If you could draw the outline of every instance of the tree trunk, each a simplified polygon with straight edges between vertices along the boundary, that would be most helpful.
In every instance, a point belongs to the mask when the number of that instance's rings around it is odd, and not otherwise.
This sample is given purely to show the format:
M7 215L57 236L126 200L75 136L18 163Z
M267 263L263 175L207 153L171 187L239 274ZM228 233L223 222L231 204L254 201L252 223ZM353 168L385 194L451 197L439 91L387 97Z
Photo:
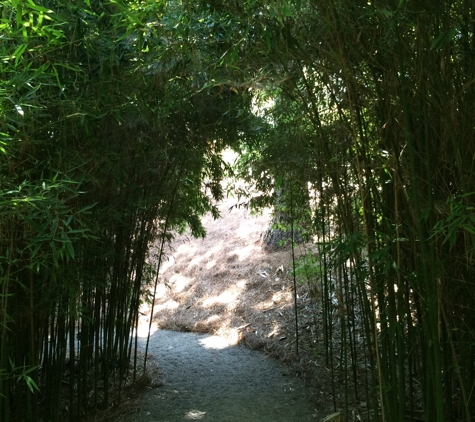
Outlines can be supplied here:
M290 244L292 240L297 243L301 243L303 241L303 237L301 225L297 218L295 218L295 209L293 210L288 204L288 197L290 194L286 192L284 194L282 187L276 191L276 197L274 209L274 215L269 228L266 231L264 235L264 242L267 247L272 248L283 248Z

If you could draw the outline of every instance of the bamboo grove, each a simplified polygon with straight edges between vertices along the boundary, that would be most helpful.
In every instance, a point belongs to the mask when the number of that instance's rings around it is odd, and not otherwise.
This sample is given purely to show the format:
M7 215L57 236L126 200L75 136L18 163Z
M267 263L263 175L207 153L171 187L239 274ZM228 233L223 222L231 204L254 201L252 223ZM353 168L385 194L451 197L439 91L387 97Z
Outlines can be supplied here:
M261 24L261 37L275 76L266 91L260 91L265 103L274 102L265 112L269 126L256 145L246 145L241 165L254 168L250 178L259 192L286 191L285 211L307 229L315 247L296 266L300 280L310 283L316 291L323 318L323 347L332 376L335 405L350 420L415 421L469 421L475 418L475 270L473 257L475 236L475 192L474 177L475 129L473 118L475 111L475 7L470 1L327 1L281 3L280 25ZM256 197L256 206L270 198Z
M121 402L121 389L141 375L133 330L138 320L139 307L149 286L157 282L161 255L151 256L148 246L153 242L168 242L173 231L189 226L195 236L205 235L199 217L214 208L210 201L221 197L220 179L224 168L218 155L223 145L236 139L238 127L243 132L243 113L238 120L236 108L244 108L247 98L230 90L202 89L207 81L198 68L201 59L213 60L219 50L191 48L183 25L176 27L183 17L171 10L163 18L163 3L79 1L1 1L0 200L0 253L1 267L0 421L78 421L96 409L107 409Z
M258 193L251 202L257 207L277 201L293 225L300 225L313 246L296 264L296 276L310 285L322 315L321 344L333 379L334 406L349 420L386 421L469 421L475 417L475 188L473 180L475 149L475 8L472 1L348 0L191 2L14 0L1 2L0 158L0 331L0 420L78 420L94 409L119 403L122 387L140 375L133 333L146 287L159 281L160 256L150 256L150 243L165 241L188 224L195 235L204 235L199 219L222 194L219 182L225 171L218 154L228 145L242 152L237 169ZM356 418L355 403L366 403Z

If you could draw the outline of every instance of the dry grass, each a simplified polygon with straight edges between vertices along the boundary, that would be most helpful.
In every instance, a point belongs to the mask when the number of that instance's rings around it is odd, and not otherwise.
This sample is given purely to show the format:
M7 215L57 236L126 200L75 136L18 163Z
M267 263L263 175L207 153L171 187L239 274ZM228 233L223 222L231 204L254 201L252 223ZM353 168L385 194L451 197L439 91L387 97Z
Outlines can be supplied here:
M315 406L325 414L331 413L332 400L325 385L329 382L329 375L315 354L319 340L313 318L317 312L306 285L298 284L299 335L300 355L295 354L295 328L293 296L293 282L290 275L291 257L289 249L281 250L270 250L262 245L262 237L270 222L270 212L266 211L262 215L254 216L245 209L229 208L235 203L229 198L220 205L221 219L213 220L211 216L206 216L203 222L207 232L206 239L193 239L186 235L177 237L167 251L168 259L164 262L160 271L161 279L155 300L153 320L159 328L213 334L221 336L236 344L242 344L252 349L259 349L289 364L307 379L315 400ZM142 313L148 315L151 309L143 308ZM144 316L145 323L150 316Z
M220 205L222 218L214 221L211 216L205 216L204 223L208 236L204 239L191 239L185 235L176 238L169 251L169 261L164 264L161 270L161 284L155 301L154 320L159 328L210 333L225 337L234 343L245 342L248 337L265 343L276 341L288 334L286 328L289 317L293 312L292 303L292 286L287 273L289 261L288 251L270 251L262 246L261 237L269 223L269 213L259 216L250 216L246 209L229 209L233 202L229 200ZM255 344L253 349L264 345Z

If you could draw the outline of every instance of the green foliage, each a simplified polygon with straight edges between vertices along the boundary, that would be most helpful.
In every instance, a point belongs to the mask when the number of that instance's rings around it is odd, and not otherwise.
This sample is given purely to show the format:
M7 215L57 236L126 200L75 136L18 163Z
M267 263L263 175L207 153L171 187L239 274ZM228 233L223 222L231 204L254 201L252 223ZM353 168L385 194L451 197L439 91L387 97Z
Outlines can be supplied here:
M431 236L443 236L442 244L445 244L448 240L450 249L453 249L457 243L457 233L461 234L466 233L469 240L475 233L475 215L472 213L475 208L459 200L455 200L452 196L447 202L447 206L449 210L449 214L445 219L441 219L434 225L434 234ZM460 199L469 198L473 193L461 195Z
M16 368L14 364L10 358L11 371L13 378L16 378L17 382L24 381L32 394L39 390L38 386L35 382L28 374L38 369L38 367L34 367L26 368L28 367Z
M100 393L97 380L125 379L132 355L131 328L135 323L142 293L160 272L147 257L152 240L169 241L173 231L189 226L196 237L205 234L199 217L209 211L218 216L212 200L223 197L220 181L227 170L219 155L227 145L242 152L235 171L251 184L245 192L252 208L275 204L281 229L301 225L317 242L317 251L296 264L296 276L319 280L326 354L336 385L341 368L345 400L337 404L350 416L350 403L368 402L365 420L416 420L421 411L425 420L470 420L475 413L474 378L473 251L474 247L473 200L473 116L475 108L473 6L468 2L397 1L377 3L346 1L250 1L212 2L15 0L0 2L0 316L0 368L17 368L0 379L0 419L5 420L62 420L57 403L69 394L70 421L80 418L82 410L109 404L109 382ZM68 393L61 388L62 369L76 360L85 368L71 379ZM122 362L118 375L105 362ZM46 401L39 406L35 386L41 389ZM82 346L76 348L72 340L80 329ZM359 388L362 370L366 375L367 389Z
M336 388L340 388L335 368L351 368L352 375L342 374L346 399L341 405L348 419L352 410L368 420L416 420L421 411L425 420L471 420L474 414L473 377L475 373L473 341L475 334L466 321L474 321L473 258L473 118L475 91L469 83L473 78L473 6L467 2L389 2L369 3L312 1L295 3L244 2L244 12L263 10L247 16L257 38L249 36L243 48L261 52L262 61L255 55L245 65L251 69L265 61L266 79L260 79L256 97L273 100L259 110L264 129L252 140L245 140L238 171L251 182L253 206L275 205L282 179L289 182L294 212L308 209L299 191L308 186L313 235L318 239L318 254L313 260L321 269L321 290L325 345ZM367 367L368 388L363 393L360 386L362 359ZM369 409L350 409L350 403L358 401L362 393ZM362 337L364 352L356 346ZM422 408L416 400L422 396ZM286 211L291 203L284 200Z
M119 390L130 377L128 362L135 357L131 334L144 293L156 279L159 269L156 261L147 262L149 245L156 239L171 240L173 230L182 230L187 224L196 236L205 235L199 217L210 210L217 215L213 202L223 197L220 181L225 171L219 155L224 146L235 143L239 133L245 132L250 98L244 91L225 89L212 82L220 76L203 63L218 60L222 53L220 45L195 44L208 30L202 22L190 23L186 9L177 3L118 1L104 2L92 1L17 0L1 2L0 87L0 285L1 368L11 365L16 370L0 379L0 420L62 420L59 404L68 399L69 419L75 421L98 406L109 407L109 380L119 379ZM68 392L61 386L65 366L79 364L85 369L70 375ZM118 371L103 362L122 362ZM76 332L81 331L79 348L75 343ZM38 403L38 388L46 401Z
M308 282L315 283L319 280L322 275L323 270L322 265L319 259L311 252L307 252L307 253L298 257L296 261L296 266L295 271L297 279L301 282Z

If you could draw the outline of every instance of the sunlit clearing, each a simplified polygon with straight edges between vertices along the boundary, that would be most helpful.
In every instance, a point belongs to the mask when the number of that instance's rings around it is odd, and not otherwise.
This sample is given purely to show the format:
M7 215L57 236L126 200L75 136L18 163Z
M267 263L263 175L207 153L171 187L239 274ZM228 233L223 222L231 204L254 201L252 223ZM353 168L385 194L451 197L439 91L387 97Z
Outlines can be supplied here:
M147 322L143 324L139 324L137 331L137 337L141 338L145 338L148 336L149 330L149 323ZM153 322L150 328L150 335L152 335L157 331L157 327L155 323L154 325Z
M204 419L206 412L204 412L197 410L191 410L185 414L184 418L188 420L197 420Z
M226 348L230 346L230 344L227 340L220 337L214 336L210 336L200 340L200 344L205 347L203 348L210 349L216 349L218 350Z

